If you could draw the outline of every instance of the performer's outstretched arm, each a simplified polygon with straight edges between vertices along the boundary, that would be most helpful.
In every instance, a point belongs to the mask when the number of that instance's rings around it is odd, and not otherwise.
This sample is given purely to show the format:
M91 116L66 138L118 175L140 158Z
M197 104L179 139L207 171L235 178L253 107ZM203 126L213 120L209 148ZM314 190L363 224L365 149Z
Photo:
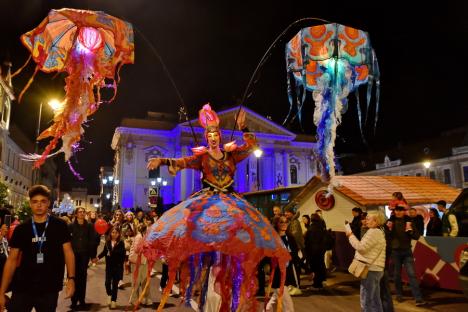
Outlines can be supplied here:
M171 175L175 175L178 171L186 168L200 170L202 169L201 163L201 159L199 155L190 156L179 158L150 158L146 167L150 170L156 169L162 165L168 166L168 170Z
M247 128L244 128L243 138L245 143L242 145L238 147L233 151L232 152L233 157L236 163L240 162L246 158L257 148L258 148L256 137L254 133L248 132Z

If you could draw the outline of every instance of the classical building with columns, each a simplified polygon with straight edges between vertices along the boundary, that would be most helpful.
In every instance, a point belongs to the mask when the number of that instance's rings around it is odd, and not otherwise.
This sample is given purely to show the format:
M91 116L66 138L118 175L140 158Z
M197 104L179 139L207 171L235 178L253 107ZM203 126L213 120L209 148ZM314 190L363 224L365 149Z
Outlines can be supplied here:
M164 166L152 172L146 169L147 160L152 157L178 158L192 155L191 148L196 146L193 134L188 122L178 123L176 116L163 113L149 112L146 119L123 119L120 127L116 128L112 141L112 147L115 152L114 178L120 181L114 188L115 204L125 208L148 207L148 197L151 189L156 189L161 196L164 204L179 203L201 187L200 173L194 170L183 170L172 177ZM263 190L304 184L316 174L317 163L313 157L313 151L315 147L315 140L313 136L297 135L249 109L245 108L246 114L246 124L250 131L255 132L263 154L258 158L253 154L237 166L234 188L239 193L258 190ZM222 143L229 143L238 107L217 112L222 130ZM192 120L193 131L200 144L205 144L203 128L199 125L198 120ZM233 139L242 145L242 133L234 130Z

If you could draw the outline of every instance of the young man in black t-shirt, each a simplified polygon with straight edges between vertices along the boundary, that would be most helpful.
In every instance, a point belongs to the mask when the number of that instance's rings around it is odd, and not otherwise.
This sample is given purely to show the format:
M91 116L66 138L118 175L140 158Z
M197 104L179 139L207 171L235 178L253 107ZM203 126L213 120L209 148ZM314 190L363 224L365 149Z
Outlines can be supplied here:
M48 209L50 205L50 191L46 186L36 185L29 189L29 201L32 212L32 218L17 226L14 231L10 244L11 249L5 267L0 289L0 312L5 308L5 293L11 285L12 295L10 303L7 307L9 311L31 311L34 307L37 312L51 312L56 310L58 295L63 286L64 267L66 264L68 280L66 286L67 297L71 296L74 291L75 266L73 252L70 241L70 235L65 222L48 214Z

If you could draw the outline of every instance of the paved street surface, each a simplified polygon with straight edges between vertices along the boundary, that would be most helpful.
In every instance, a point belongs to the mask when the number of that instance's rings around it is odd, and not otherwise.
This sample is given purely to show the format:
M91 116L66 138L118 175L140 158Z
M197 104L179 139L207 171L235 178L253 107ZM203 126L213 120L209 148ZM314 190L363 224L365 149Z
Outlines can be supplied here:
M340 272L336 272L331 275L327 281L327 285L323 290L317 291L309 290L305 289L303 296L293 297L296 312L325 311L329 312L340 311L359 311L359 282L347 273ZM401 303L395 302L396 311L406 312L431 311L455 312L468 311L468 300L464 298L461 293L449 291L442 291L424 290L425 296L429 304L423 308L415 307L409 288L406 288L405 301ZM88 284L87 293L88 311L108 311L110 310L106 304L107 296L105 292L104 281L104 263L102 259L96 267L89 268L88 273ZM127 305L131 292L130 279L130 275L126 275L124 279L125 286L124 290L119 290L116 311L132 311L131 307ZM181 306L178 298L169 298L168 303L163 311L194 311L194 309ZM153 278L151 295L154 302L159 302L159 280L158 275ZM70 300L64 300L61 292L57 311L64 312L69 310ZM139 311L154 311L156 304L151 307L147 306L139 308ZM302 283L305 288L310 285L311 281L303 276Z

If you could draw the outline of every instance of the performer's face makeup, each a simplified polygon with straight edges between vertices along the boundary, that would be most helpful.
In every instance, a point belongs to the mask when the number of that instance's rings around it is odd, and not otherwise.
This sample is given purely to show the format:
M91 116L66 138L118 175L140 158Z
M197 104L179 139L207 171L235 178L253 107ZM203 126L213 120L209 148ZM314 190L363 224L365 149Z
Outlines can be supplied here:
M217 148L219 147L220 139L219 132L208 132L206 137L208 142L209 147L213 149L213 148Z

